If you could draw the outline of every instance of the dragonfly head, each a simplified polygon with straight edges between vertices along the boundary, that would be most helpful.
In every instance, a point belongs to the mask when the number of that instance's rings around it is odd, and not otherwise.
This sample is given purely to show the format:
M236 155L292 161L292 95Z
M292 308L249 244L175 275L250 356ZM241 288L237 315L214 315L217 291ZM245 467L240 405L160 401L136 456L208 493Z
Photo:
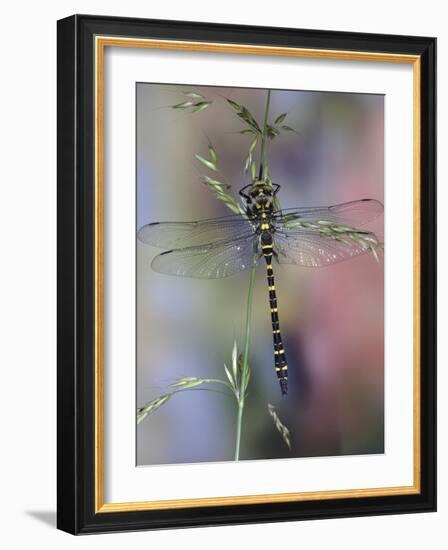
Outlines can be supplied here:
M272 186L268 182L261 180L256 180L253 184L249 191L249 195L252 199L257 200L261 200L264 198L272 196Z

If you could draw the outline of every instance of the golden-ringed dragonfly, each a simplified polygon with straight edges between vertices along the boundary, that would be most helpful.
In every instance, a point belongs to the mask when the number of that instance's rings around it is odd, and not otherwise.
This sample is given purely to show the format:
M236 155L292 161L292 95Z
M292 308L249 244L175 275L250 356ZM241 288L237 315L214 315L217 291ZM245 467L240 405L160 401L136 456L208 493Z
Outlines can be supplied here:
M288 366L280 330L279 311L275 284L273 263L315 267L327 266L371 251L377 257L376 249L381 245L374 232L358 229L383 213L383 203L373 199L364 199L326 207L304 207L275 210L276 196L281 186L261 179L240 189L240 195L245 203L245 215L235 215L189 222L156 222L143 226L138 233L138 238L141 242L157 247L170 249L156 256L151 263L152 270L171 275L208 279L227 277L249 268L263 258L266 266L273 339L275 371L279 381L282 395L287 394Z

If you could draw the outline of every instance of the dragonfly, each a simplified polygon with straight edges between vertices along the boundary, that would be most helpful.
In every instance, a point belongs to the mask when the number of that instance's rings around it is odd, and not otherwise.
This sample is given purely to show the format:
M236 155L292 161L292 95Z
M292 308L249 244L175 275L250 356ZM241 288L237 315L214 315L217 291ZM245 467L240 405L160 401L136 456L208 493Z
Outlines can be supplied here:
M204 279L215 279L230 276L257 265L264 260L266 271L273 340L275 370L280 386L281 394L286 395L288 387L288 366L280 329L279 310L274 274L274 264L293 264L305 267L324 267L370 252L378 259L377 250L381 243L373 232L359 228L383 214L383 204L376 199L363 199L330 206L277 209L277 195L281 186L261 178L242 188L239 192L245 206L243 213L209 219L183 222L154 222L143 226L138 232L138 238L142 243L167 250L154 257L151 264L152 269L163 274Z

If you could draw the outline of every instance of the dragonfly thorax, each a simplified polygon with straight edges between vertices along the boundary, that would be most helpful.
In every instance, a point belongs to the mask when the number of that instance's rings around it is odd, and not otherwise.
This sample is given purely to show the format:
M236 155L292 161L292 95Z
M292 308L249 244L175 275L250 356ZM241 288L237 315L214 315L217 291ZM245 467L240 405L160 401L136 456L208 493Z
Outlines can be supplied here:
M273 210L273 190L271 185L261 181L258 181L253 184L248 192L247 199L247 206L248 214L255 219L260 220L267 217Z

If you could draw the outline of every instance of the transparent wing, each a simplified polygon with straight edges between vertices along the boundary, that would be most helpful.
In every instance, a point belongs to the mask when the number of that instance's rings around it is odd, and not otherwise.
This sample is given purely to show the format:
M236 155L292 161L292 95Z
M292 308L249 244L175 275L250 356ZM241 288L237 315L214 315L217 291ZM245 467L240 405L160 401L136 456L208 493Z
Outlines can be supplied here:
M277 261L282 264L294 264L306 267L321 267L331 265L360 255L370 251L377 260L377 249L380 244L375 234L367 231L361 231L325 237L318 232L298 230L296 231L277 231L274 235L274 249Z
M257 253L257 262L260 255L258 248L258 240L252 232L238 239L167 251L156 256L152 262L151 266L155 271L166 274L188 277L207 279L212 279L226 277L246 269L252 265L253 254Z
M245 218L240 215L232 215L223 217L189 222L159 222L151 223L142 227L138 232L138 239L142 242L160 248L181 248L187 246L196 246L211 243L215 241L222 241L240 237L242 234L246 234L252 227L251 223Z
M363 199L326 207L316 207L290 208L275 212L273 217L277 225L287 225L299 220L320 222L325 221L352 226L362 226L372 221L382 214L384 210L383 203L374 199Z

